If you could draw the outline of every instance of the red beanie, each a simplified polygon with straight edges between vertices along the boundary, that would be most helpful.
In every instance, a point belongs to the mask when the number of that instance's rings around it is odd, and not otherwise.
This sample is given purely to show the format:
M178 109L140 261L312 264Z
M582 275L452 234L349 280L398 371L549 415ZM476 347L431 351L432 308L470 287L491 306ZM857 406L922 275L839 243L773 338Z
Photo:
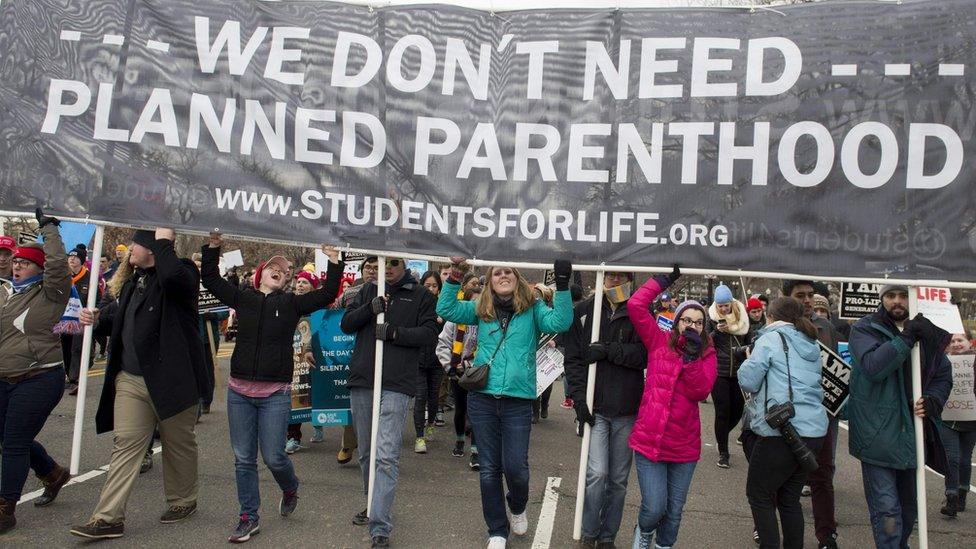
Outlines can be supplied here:
M762 301L757 298L752 297L747 302L747 310L749 311L757 309L763 309L764 305Z
M314 289L317 289L319 284L319 278L313 274L306 271L301 271L296 275L295 279L305 279L311 284Z
M42 248L33 246L27 246L23 247L18 247L14 253L12 258L20 258L28 260L34 263L43 269L45 262L45 256Z

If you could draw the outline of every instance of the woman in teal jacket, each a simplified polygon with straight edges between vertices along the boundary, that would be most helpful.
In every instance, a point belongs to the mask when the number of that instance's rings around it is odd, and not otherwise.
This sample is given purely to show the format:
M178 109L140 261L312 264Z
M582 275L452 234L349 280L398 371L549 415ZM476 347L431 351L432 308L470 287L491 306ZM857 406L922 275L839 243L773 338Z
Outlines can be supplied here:
M488 549L504 549L510 531L520 536L528 531L526 508L529 482L528 449L532 415L532 403L536 397L536 353L540 334L565 332L573 321L573 305L568 287L572 268L569 261L557 260L554 266L556 290L552 309L535 297L532 287L515 268L493 267L488 269L486 289L477 301L458 301L458 291L468 266L463 258L455 257L452 261L452 272L438 299L437 314L446 321L467 325L478 324L479 341L472 367L490 367L487 383L483 389L471 391L468 396L468 414L479 448L482 507L489 534ZM502 484L503 474L509 488L508 507Z

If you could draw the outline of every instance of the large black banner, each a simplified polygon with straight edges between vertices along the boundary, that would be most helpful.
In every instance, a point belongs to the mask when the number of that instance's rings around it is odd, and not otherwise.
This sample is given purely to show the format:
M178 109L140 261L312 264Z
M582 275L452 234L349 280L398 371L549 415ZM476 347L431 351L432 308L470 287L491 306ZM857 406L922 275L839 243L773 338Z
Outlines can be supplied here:
M368 8L329 2L218 2L210 0L7 0L0 4L0 210L30 211L38 201L61 213L140 225L162 224L295 241L330 241L362 248L468 255L488 259L545 261L570 254L576 261L740 269L859 277L880 275L976 282L976 162L972 154L976 127L976 12L973 1L828 2L763 11L694 9L525 11L496 14L449 7Z

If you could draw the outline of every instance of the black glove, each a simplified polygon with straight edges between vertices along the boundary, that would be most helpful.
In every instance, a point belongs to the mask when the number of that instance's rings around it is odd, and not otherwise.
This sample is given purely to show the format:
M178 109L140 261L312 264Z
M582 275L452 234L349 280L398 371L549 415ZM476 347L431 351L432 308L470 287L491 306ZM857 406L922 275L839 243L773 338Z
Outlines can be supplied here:
M588 424L592 427L595 423L595 418L590 411L586 403L585 399L574 399L573 407L575 411L578 424L578 435L582 436L584 424Z
M686 363L696 360L700 355L702 347L702 340L701 336L697 331L690 327L687 327L682 333L684 338L683 359Z
M396 327L387 323L381 323L376 325L375 334L376 339L384 341L395 341L396 337Z
M383 296L378 296L373 299L370 303L371 310L374 315L378 315L382 313L386 312L387 304L387 299Z
M660 287L662 291L670 286L681 276L680 269L678 264L674 264L672 272L666 275L657 275L653 277Z
M554 261L554 273L556 290L568 290L570 278L572 274L572 265L570 260L562 259Z
M933 397L926 395L922 395L923 403L923 407L925 411L925 418L936 418L941 416L941 410L938 409L937 404L937 400Z
M60 226L60 222L57 218L50 216L45 215L40 207L35 208L35 216L38 222L38 227L43 228L47 225L52 224L55 226Z
M919 341L925 341L937 346L941 346L945 342L952 336L949 333L935 325L920 313L910 320L905 321L904 328L902 334L907 336L911 341L912 344Z
M589 364L605 360L609 357L609 348L608 344L597 342L590 344L586 352L586 363Z

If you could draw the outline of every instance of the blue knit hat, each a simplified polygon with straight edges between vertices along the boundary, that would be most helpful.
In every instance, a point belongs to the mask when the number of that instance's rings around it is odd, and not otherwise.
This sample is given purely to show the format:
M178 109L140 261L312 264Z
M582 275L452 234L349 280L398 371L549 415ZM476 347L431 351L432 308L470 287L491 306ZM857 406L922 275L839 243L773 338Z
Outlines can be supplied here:
M733 302L733 295L731 290L727 285L721 284L715 289L714 296L714 302L718 304L727 304Z

